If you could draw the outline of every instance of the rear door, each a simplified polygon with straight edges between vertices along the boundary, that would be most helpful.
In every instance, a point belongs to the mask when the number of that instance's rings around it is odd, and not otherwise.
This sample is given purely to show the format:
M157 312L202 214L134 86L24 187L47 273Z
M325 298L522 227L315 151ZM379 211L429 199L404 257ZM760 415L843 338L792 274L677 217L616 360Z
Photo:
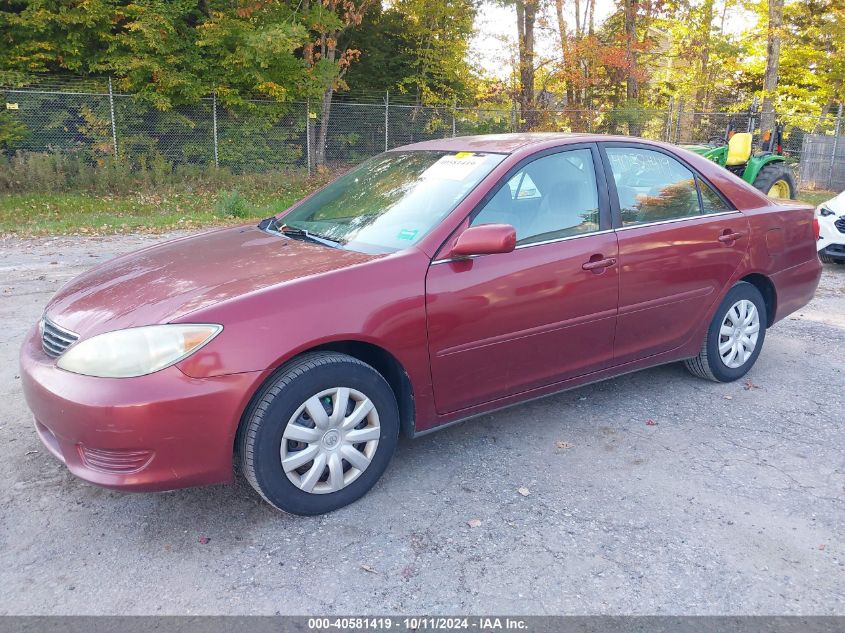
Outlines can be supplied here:
M654 146L631 143L607 143L602 145L619 248L620 286L614 364L621 364L672 350L687 342L706 311L723 293L742 260L749 244L747 219L714 188L671 152Z
M611 228L606 185L597 149L593 144L559 149L518 165L482 203L466 224L507 223L517 228L517 247L512 253L480 256L465 260L453 260L441 254L428 270L426 286L430 358L436 406L439 413L448 413L607 367L611 363L618 291L616 237Z

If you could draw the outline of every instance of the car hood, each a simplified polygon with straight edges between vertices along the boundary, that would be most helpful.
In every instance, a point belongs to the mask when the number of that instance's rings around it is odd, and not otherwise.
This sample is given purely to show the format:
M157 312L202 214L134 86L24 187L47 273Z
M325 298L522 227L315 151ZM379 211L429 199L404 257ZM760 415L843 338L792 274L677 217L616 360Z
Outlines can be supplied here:
M305 242L267 233L254 227L235 227L174 240L113 259L76 278L61 289L50 302L44 314L56 323L84 337L112 330L171 321L199 309L273 286L359 264L378 257Z
M845 192L842 192L837 196L819 205L821 207L825 207L834 212L838 216L845 215Z

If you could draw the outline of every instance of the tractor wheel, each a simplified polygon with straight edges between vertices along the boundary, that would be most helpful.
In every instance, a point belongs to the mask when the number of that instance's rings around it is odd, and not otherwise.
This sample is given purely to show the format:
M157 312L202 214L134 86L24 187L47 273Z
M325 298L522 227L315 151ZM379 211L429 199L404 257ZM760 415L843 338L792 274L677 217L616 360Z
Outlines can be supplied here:
M754 187L773 198L790 199L796 199L797 188L791 170L784 164L779 162L777 163L770 163L762 167L755 180Z

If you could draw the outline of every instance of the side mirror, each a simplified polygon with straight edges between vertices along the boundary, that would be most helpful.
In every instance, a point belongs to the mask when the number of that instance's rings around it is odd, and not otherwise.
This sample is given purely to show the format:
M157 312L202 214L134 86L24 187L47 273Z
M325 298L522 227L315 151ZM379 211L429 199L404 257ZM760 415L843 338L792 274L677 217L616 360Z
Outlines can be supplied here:
M477 255L504 253L512 252L516 245L516 232L513 226L506 224L489 224L472 227L465 230L458 238L450 253L451 257L462 258Z

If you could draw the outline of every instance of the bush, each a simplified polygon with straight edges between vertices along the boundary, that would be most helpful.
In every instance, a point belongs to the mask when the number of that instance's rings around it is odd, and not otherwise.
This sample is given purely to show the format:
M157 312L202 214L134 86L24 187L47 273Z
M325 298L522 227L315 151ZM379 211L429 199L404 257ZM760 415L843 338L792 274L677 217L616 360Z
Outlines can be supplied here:
M136 161L108 156L92 160L82 155L58 152L48 153L19 151L11 155L0 155L0 193L48 193L74 191L89 191L101 193L125 193L169 186L190 190L198 188L232 188L235 183L246 180L264 190L270 191L283 186L292 179L299 180L302 176L297 170L269 171L259 174L235 176L229 169L187 164L174 165L158 152L143 156Z
M252 215L253 208L237 189L232 189L234 190L221 192L215 205L215 214L220 217L227 218L246 218Z
M72 154L16 152L12 157L0 156L0 192L55 192L73 190L92 190L102 192L111 192L129 189L141 175L134 175L127 164L107 156L94 163Z

